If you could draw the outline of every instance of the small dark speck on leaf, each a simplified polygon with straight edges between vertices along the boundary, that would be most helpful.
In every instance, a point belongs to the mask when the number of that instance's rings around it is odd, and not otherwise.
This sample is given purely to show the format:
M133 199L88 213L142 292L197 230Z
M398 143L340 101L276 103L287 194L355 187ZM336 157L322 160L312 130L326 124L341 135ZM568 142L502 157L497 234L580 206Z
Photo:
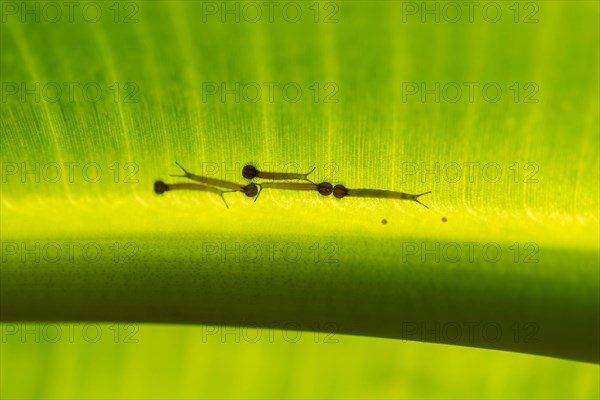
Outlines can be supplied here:
M447 218L445 217L444 217L440 220L443 222L447 222Z
M388 221L386 220L388 219L382 219L381 223L385 225L385 223L386 225Z

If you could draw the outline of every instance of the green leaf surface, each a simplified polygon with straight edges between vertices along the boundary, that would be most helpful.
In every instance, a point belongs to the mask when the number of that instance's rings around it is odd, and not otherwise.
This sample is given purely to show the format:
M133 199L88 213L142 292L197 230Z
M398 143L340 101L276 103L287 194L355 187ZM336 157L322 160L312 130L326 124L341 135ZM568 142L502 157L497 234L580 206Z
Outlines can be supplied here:
M182 1L125 3L93 2L103 13L98 22L89 22L77 11L72 22L65 15L57 23L4 13L1 27L2 235L1 304L3 397L285 397L596 397L599 391L598 366L555 359L466 348L476 347L598 363L600 355L599 198L599 11L597 2L498 2L503 17L492 23L479 10L455 23L409 11L426 3L385 1L295 2L303 17L292 23L279 10L254 22L220 12L225 5L250 12L251 3ZM265 190L255 202L239 193L225 194L229 209L217 195L199 192L153 193L153 181L182 182L175 160L194 173L245 183L240 170L248 162L267 170L306 172L316 166L312 179L353 187L432 193L421 198L429 210L411 201L324 197L311 192ZM42 343L20 340L26 321L141 322L140 342L132 349L121 343ZM243 326L332 334L341 342L322 351L321 343L236 343L196 342L206 326L154 326L159 323ZM188 382L200 366L195 357L234 359L232 346L244 354L229 378L224 366L202 372L220 378L200 389ZM9 367L21 357L29 363L54 362L61 372L28 371L39 387L19 388ZM86 369L101 378L67 390L51 384L86 375L79 367L100 354L101 362ZM482 385L471 388L468 376L453 370L454 361L484 365L487 355L495 361L482 372L471 371ZM150 370L140 367L160 343L172 349L149 363L165 373L144 388ZM260 356L270 357L272 380L239 378L261 367ZM319 362L342 374L323 378L309 366ZM365 369L349 369L353 354L362 354ZM225 387L236 378L246 382L247 391ZM108 370L114 362L124 365L123 376ZM401 373L408 377L402 387L390 385ZM393 353L411 362L400 367ZM109 390L101 382L124 382ZM499 388L503 381L514 382L514 388ZM426 359L438 359L438 372ZM289 377L299 375L305 387ZM530 383L543 376L544 385Z

